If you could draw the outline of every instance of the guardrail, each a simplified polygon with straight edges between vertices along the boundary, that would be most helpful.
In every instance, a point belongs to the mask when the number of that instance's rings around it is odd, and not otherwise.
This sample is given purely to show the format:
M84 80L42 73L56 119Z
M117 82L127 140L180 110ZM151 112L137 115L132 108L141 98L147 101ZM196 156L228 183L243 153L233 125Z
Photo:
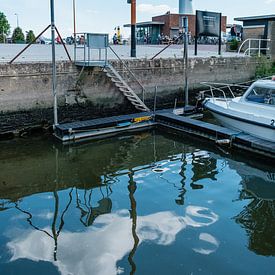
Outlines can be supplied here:
M106 65L107 63L107 49L109 45L108 36L108 34L88 33L76 33L77 37L78 35L78 39L74 44L74 58L75 62L79 62L90 63L98 61L99 62L105 62ZM79 49L82 53L81 59L78 54L77 54ZM93 51L97 51L97 55L93 57ZM104 52L102 55L102 51Z
M246 85L234 84L218 83L202 82L200 84L209 88L208 90L202 91L200 93L200 97L201 99L205 98L205 94L210 91L212 99L213 98L217 98L215 96L215 92L217 92L222 95L223 100L225 101L227 105L231 100L231 98L235 98L236 97L232 89L233 88L243 89L247 89L249 86ZM226 89L228 90L230 95L231 95L230 100L226 95Z
M127 65L114 50L110 45L109 48L121 63L123 66L128 72L131 76L134 81L139 85L142 90L142 100L144 104L145 98L145 93L146 91L144 87L141 83L137 78L130 68Z
M248 47L244 52L245 55L251 56L251 52L254 51L256 51L257 52L259 57L261 56L261 52L270 50L270 48L266 47L261 47L263 41L264 42L271 42L271 39L260 39L248 38L250 39L246 39L240 46L238 52L238 54L240 54L244 46L248 43ZM255 42L256 42L258 46L256 47L252 47L252 43Z

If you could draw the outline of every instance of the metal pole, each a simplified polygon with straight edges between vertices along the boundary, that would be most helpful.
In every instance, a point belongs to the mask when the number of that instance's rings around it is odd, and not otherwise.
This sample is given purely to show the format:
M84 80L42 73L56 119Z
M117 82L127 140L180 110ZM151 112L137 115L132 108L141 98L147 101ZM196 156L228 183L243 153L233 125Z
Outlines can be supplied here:
M157 96L158 88L159 87L155 86L154 101L154 112L153 110L154 114L155 116L157 101Z
M186 108L189 104L189 91L188 74L188 17L186 16L184 17L183 18L184 36L184 72L185 86L184 90L185 96L185 106Z
M220 17L219 32L219 42L218 55L221 55L222 39L222 34L221 36L222 26L222 13L220 13Z
M75 0L73 0L73 16L74 32L74 61L76 61L76 7Z
M34 37L36 38L32 41L13 58L9 63L10 64L11 64L24 52L33 44L34 44L35 41L45 32L52 26L50 25L49 25L36 37Z
M131 0L131 57L136 57L136 0Z
M70 55L64 42L61 35L60 34L56 26L55 29L58 35L61 39L61 43L63 46L68 58L71 63L72 61Z
M196 16L195 31L195 46L194 55L197 56L198 50L198 11L196 11Z
M57 124L58 126L58 117L57 108L58 108L57 104L57 100L56 81L56 62L55 43L55 23L54 4L54 0L50 0L51 18L51 29L52 47L52 91L54 98L54 129Z

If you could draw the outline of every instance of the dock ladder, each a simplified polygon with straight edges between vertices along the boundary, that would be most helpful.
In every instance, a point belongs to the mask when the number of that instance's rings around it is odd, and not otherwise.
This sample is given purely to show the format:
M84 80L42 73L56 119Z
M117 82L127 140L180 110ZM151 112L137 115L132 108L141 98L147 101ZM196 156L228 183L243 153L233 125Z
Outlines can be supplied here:
M110 79L115 85L122 93L134 106L137 110L145 112L150 111L150 110L145 104L133 90L126 82L116 69L109 63L108 62L103 71L107 74L105 75L110 78Z
M102 67L103 71L110 80L129 101L137 110L144 112L150 111L150 109L146 106L144 102L145 94L145 89L138 79L123 60L119 56L109 45L109 41L108 34L81 33L78 33L80 40L77 44L75 41L75 65L82 67L80 75L81 75L85 67ZM123 76L119 73L107 59L108 49L110 49L117 58L121 62L123 70L123 74L128 73L128 77L139 87L141 88L142 100L138 95L127 83ZM82 50L82 54L79 56L77 51ZM97 55L95 59L94 51L97 51ZM103 56L101 53L102 49L104 52Z

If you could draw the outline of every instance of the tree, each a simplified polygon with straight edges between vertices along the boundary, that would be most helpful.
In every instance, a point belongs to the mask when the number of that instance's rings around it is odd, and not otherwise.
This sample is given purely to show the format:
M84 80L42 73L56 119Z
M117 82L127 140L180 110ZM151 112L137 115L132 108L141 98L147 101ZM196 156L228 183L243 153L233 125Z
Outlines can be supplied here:
M31 29L28 33L27 31L26 42L26 43L30 43L34 41L35 37L34 33Z
M25 38L22 30L20 27L18 27L14 29L12 36L12 42L15 43L23 43L25 42Z
M5 42L5 38L8 34L9 36L10 30L10 25L4 13L0 11L0 43L1 43Z

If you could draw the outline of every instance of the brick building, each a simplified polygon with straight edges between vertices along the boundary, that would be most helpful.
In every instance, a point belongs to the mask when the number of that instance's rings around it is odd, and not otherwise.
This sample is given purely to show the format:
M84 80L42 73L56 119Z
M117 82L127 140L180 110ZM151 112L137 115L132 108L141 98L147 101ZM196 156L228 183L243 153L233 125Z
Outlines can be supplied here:
M273 60L275 60L275 14L272 15L255 16L249 17L235 18L236 21L242 21L243 23L243 40L250 39L248 38L257 39L269 39L272 41L268 43L262 43L262 47L266 47L270 48L270 54Z
M190 31L192 36L196 35L195 34L196 22L196 15L191 14L187 15L173 14L169 13L163 14L165 15L156 16L152 18L152 22L158 21L159 22L164 22L164 25L161 26L161 33L168 36L172 38L174 35L178 35L179 31L179 28L180 16L188 16L189 30ZM222 16L222 32L226 32L226 26L227 18L226 16Z
M144 22L137 23L137 42L142 44L145 39L147 43L154 44L158 44L158 36L162 34L167 37L172 38L179 35L179 31L180 17L183 16L187 16L189 24L189 30L193 38L195 36L196 20L196 15L190 14L186 15L178 14L172 14L168 11L166 14L158 16L152 17L152 21ZM226 24L227 18L226 16L222 16L222 32L226 32ZM129 27L132 25L128 24L123 27Z

